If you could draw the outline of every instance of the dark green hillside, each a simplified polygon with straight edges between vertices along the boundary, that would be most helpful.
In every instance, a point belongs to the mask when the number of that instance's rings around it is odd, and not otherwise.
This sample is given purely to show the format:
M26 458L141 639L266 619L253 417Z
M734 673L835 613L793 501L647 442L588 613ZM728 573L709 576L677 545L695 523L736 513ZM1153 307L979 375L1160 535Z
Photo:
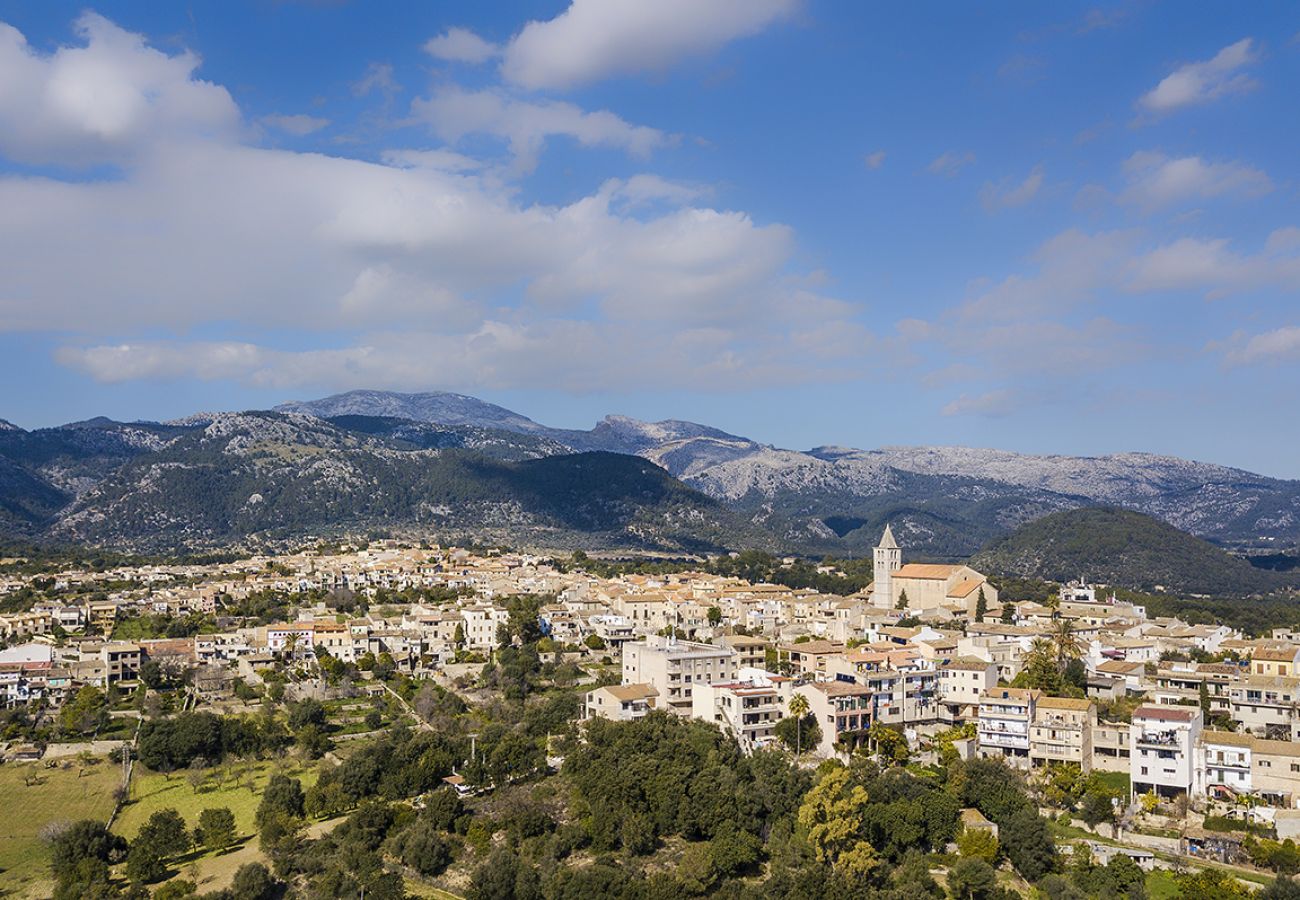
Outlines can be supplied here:
M48 519L69 502L70 497L51 484L0 455L0 534L9 537L34 534Z
M1285 577L1259 569L1209 543L1144 514L1109 506L1060 511L1027 524L1009 535L995 540L971 560L974 567L991 573L1063 581L1081 577L1090 581L1148 590L1161 586L1169 592L1222 595L1246 595L1268 593L1286 586Z

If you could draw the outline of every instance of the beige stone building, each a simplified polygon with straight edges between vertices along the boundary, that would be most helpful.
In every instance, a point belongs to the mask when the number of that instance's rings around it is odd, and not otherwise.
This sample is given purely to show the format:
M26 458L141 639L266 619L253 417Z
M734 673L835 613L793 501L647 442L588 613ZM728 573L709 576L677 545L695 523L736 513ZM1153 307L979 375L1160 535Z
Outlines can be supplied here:
M603 718L615 721L631 721L645 716L654 706L659 693L651 684L627 684L600 687L587 693L584 714L584 719Z
M651 684L658 692L660 707L682 716L691 716L693 690L696 685L733 680L736 674L735 655L731 648L652 635L643 642L627 642L622 647L622 680L624 684Z
M1279 737L1293 739L1300 736L1300 678L1280 676L1248 675L1228 688L1232 717L1241 723L1243 729L1262 737Z
M761 637L736 634L723 636L716 641L721 645L728 647L735 653L737 668L767 668L766 652L771 645L766 639Z
M1128 723L1099 722L1092 728L1092 768L1103 771L1128 773L1130 769L1130 727Z
M965 565L903 564L901 550L888 525L874 553L874 581L870 588L872 605L881 608L896 609L906 595L906 608L915 612L926 612L942 608L970 613L975 610L979 593L983 591L985 600L990 608L998 606L998 593L984 575Z
M873 722L872 714L874 693L870 686L840 681L813 682L796 687L794 692L804 696L808 700L810 713L816 718L821 730L821 741L815 751L820 755L828 758L838 754L837 742L854 745L865 741L865 734Z
M1087 699L1064 698L1041 696L1036 703L1030 731L1030 763L1036 767L1059 763L1076 763L1085 772L1091 771L1093 759L1093 733L1097 723L1096 706Z
M1279 808L1300 808L1300 745L1291 741L1256 739L1251 746L1251 784L1253 791L1268 803Z
M1250 663L1251 675L1292 677L1297 675L1297 659L1300 655L1300 647L1292 645L1268 646L1259 648L1252 653Z
M938 668L938 696L940 720L947 725L959 725L977 718L981 697L996 688L998 679L998 668L995 663L972 657L959 657Z

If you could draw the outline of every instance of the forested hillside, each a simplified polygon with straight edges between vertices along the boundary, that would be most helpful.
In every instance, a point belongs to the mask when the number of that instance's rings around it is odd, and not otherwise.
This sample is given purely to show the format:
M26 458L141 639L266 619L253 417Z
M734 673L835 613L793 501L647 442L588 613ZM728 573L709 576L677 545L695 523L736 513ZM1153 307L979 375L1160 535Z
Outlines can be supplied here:
M1284 587L1288 582L1286 575L1258 569L1217 547L1150 516L1128 510L1106 507L1068 510L1043 517L992 543L973 558L972 566L991 573L1063 581L1077 579L1148 590L1159 588L1172 592L1221 595L1245 595L1265 593Z

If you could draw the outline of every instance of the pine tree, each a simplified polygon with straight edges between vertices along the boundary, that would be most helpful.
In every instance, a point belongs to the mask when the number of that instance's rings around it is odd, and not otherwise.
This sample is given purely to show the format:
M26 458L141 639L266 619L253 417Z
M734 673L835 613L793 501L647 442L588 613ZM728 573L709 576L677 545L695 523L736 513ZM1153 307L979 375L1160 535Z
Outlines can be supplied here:
M909 602L905 588L904 590L900 591L899 599L896 605L896 610L907 610Z

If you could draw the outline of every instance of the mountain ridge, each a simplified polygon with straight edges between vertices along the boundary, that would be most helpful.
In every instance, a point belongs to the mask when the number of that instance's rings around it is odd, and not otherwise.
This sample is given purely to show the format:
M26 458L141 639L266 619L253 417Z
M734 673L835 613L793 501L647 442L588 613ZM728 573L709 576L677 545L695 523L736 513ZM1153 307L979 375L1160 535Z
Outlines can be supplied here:
M390 461L404 454L475 453L503 463L578 453L613 453L641 457L734 513L733 525L750 540L758 539L757 529L794 552L866 555L887 522L913 558L963 559L1028 522L1057 511L1088 506L1125 506L1224 545L1282 549L1300 540L1300 482L1275 479L1234 468L1155 454L1127 453L1082 457L962 447L886 446L872 451L827 444L803 451L778 448L713 427L677 419L648 422L610 414L588 430L550 428L514 411L463 394L354 391L315 400L287 403L268 413L198 413L165 423L119 423L100 418L49 429L0 429L0 456L8 472L0 481L1 528L21 535L62 534L86 516L84 496L130 468L136 458L163 460L178 441L201 455L187 436L229 427L256 430L263 436L238 439L256 454L273 444L297 460L312 477L327 477L307 454L354 454ZM349 446L316 447L323 428ZM138 488L147 491L153 482L142 479Z

